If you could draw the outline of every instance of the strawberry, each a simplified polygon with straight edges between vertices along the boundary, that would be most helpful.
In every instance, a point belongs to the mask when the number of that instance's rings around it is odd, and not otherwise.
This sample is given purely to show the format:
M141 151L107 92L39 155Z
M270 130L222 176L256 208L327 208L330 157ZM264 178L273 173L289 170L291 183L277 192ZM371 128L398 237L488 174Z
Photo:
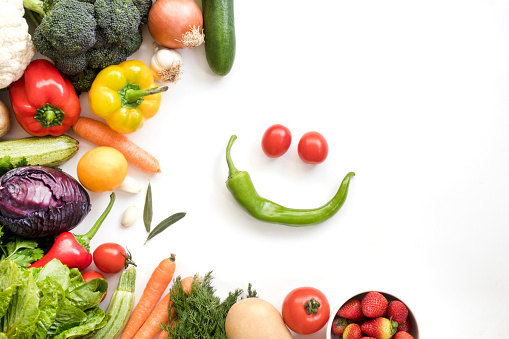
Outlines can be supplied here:
M353 322L357 322L362 320L364 317L362 313L361 306L361 301L358 299L353 298L345 303L339 310L337 313L338 316L345 318Z
M339 317L341 318L335 318L332 324L332 331L335 335L339 335L339 336L343 335L345 329L348 324L348 323L347 319Z
M397 332L393 338L394 339L414 339L414 337L408 333L406 332L400 331L402 332Z
M412 328L411 323L412 322L408 319L403 323L398 325L398 331L401 331L410 333Z
M382 317L386 311L388 306L388 302L386 298L381 293L374 291L367 293L361 302L362 313L367 317L371 318L375 318Z
M361 331L361 327L357 324L355 323L351 323L347 325L343 333L342 339L361 339L362 335Z
M396 333L397 327L397 323L386 318L382 317L377 317L379 318L372 319L365 322L361 325L362 332L370 336L374 337L378 339L388 339L392 337Z
M397 301L391 301L388 306L387 311L387 317L400 324L404 323L406 321L408 314L408 310L405 304L400 301L395 300Z
M375 339L377 338L369 337L361 337L361 339Z

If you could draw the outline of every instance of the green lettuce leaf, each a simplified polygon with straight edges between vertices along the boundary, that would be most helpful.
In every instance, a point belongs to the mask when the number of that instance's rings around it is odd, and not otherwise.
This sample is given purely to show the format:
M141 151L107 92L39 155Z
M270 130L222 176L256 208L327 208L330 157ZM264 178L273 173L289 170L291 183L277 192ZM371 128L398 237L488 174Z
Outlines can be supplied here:
M0 325L2 332L6 333L9 338L28 338L32 336L35 330L35 324L39 315L38 303L39 305L38 289L31 270L22 269L21 274L18 275L18 281L20 285L17 288L10 303L5 315L2 319Z
M86 311L86 320L82 324L78 325L58 334L58 335L52 338L57 339L76 338L87 337L91 334L105 326L109 319L110 319L110 315L108 315L99 307L95 307Z
M40 292L40 299L39 306L40 314L35 329L34 338L41 339L46 338L49 330L55 320L62 301L64 297L64 291L61 285L60 285L50 277L46 277L43 281L36 281Z
M78 326L86 321L87 317L86 313L82 310L72 304L68 299L64 298L61 304L57 314L54 322L48 330L48 338L51 338L72 328Z
M60 285L64 291L68 291L70 284L70 270L67 266L62 264L58 259L53 259L44 266L40 268L35 271L36 280L37 282L44 281L48 276Z
M17 266L14 262L5 260L6 261L0 261L0 318L2 318L6 313L9 307L11 301L17 288L20 284L18 278L20 271Z
M108 288L108 283L103 279L93 279L89 281L80 285L70 292L68 294L66 297L70 300L72 304L82 310L87 310L94 307L99 305Z

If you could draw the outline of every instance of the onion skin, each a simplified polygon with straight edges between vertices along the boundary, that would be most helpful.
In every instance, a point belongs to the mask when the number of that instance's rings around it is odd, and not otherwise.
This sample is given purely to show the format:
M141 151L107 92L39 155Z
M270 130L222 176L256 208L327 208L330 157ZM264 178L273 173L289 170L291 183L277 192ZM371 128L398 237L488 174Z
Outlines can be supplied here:
M13 233L28 238L35 238L58 234L75 228L85 217L89 212L91 207L89 194L79 182L68 174L60 170L43 166L25 166L10 170L0 178L0 223Z
M197 4L192 0L157 0L151 7L148 18L148 28L151 35L158 44L165 47L175 49L190 49L197 46L187 46L182 42L183 36L186 32L190 32L194 29L202 33L203 27L203 16L201 11Z

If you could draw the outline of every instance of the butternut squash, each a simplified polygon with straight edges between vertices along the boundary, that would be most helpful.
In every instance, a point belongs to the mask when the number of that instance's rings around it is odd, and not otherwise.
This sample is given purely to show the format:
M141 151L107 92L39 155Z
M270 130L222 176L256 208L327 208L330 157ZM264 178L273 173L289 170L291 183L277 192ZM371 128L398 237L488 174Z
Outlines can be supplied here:
M292 335L286 326L280 313L271 303L259 298L247 298L239 301L232 306L229 311L226 318L225 325L226 334L228 339L291 339Z

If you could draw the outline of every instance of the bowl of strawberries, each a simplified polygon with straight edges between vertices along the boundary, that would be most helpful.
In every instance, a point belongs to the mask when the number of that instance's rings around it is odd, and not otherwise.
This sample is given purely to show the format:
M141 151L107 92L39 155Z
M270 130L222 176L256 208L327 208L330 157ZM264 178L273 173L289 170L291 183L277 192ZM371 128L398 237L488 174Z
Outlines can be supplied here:
M418 329L416 321L411 311L405 303L391 294L375 291L371 291L358 294L343 302L332 311L330 318L328 322L327 339L333 339L337 338L348 339L418 339Z

